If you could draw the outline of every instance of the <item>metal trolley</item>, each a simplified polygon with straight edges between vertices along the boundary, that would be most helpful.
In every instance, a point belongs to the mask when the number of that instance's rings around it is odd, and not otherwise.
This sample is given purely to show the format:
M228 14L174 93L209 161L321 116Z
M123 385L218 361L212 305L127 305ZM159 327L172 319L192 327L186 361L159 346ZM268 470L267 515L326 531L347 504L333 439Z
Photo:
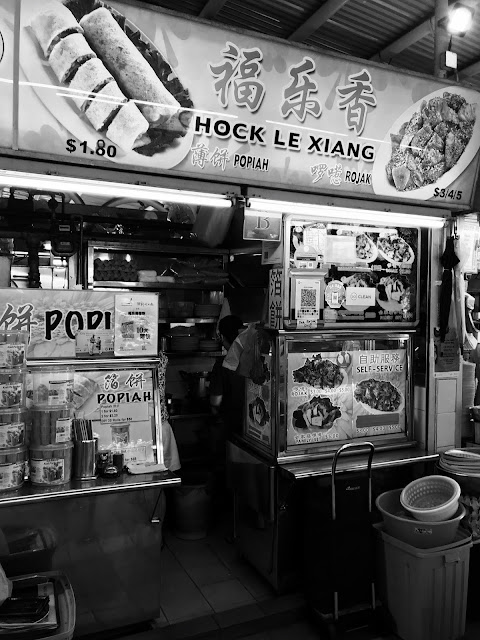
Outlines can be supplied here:
M338 637L343 632L378 625L374 577L374 543L372 523L372 462L375 449L371 442L346 443L338 449L333 458L330 482L330 501L324 487L311 485L309 503L313 507L313 501L324 502L317 510L307 509L305 524L305 541L311 550L312 538L321 550L318 554L305 556L306 597L310 612L315 622L320 622L328 631L331 637ZM368 451L366 467L360 470L338 474L338 461L344 453L360 453L363 449Z

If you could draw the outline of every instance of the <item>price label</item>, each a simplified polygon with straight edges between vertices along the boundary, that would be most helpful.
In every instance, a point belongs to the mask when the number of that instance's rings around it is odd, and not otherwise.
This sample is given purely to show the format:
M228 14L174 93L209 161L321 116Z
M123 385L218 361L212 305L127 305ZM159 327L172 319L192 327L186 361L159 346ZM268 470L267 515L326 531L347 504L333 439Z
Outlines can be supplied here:
M66 142L66 150L70 153L78 152L89 155L96 155L101 157L106 156L113 159L118 152L114 144L106 145L104 140L100 139L96 141L95 149L90 149L87 141L78 141L74 139L68 139Z
M440 198L454 200L460 200L462 197L462 190L447 189L443 189L435 188L434 193L434 198Z

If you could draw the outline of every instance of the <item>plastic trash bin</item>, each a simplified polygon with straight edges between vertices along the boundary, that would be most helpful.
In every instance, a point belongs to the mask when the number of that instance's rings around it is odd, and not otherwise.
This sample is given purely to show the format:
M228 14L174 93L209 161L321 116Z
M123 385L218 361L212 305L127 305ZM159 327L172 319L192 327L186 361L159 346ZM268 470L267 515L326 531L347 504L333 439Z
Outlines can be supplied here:
M452 544L430 549L419 549L388 535L383 529L383 525L379 524L373 526L378 531L377 544L377 567L380 596L386 605L394 621L396 633L404 640L456 640L461 638L465 632L468 586L470 551L472 545L471 536L460 528Z
M207 474L198 473L200 474L191 474L182 479L182 485L175 488L174 495L174 534L181 539L192 540L200 539L206 537L208 529L210 524L212 503L211 492L211 477Z

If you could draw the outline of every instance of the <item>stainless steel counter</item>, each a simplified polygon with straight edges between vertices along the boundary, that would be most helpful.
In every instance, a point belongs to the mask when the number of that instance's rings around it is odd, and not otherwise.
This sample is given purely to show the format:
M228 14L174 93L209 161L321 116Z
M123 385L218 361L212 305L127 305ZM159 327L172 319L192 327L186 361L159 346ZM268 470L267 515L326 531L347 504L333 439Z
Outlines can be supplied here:
M438 458L438 454L428 454L422 449L413 447L393 450L386 450L376 451L373 457L372 468L398 467L399 466L422 462L434 461ZM313 460L284 464L279 465L281 469L286 471L293 475L296 479L331 475L332 467L332 458L324 458L317 460ZM352 471L357 471L365 468L367 463L367 454L345 454L339 459L337 467L337 473Z
M165 488L182 483L181 479L169 471L138 475L123 474L119 477L110 479L99 478L89 481L72 480L68 484L44 487L32 485L28 483L18 490L0 495L0 507L18 504L24 504L84 496L90 496L98 494L114 493L154 488Z
M26 485L18 491L0 498L0 532L1 541L0 562L9 576L60 570L68 576L74 591L77 611L75 637L93 634L98 637L109 630L139 623L158 617L161 604L162 528L166 507L166 489L180 485L180 479L169 472L144 475L124 475L115 479L99 479L89 482L74 481L63 486L43 488Z

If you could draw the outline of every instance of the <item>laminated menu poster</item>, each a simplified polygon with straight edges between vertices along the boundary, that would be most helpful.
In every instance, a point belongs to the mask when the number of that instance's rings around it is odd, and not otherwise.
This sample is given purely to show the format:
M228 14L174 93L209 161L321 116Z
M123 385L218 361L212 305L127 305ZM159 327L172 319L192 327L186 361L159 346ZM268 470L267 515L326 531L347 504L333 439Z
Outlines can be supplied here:
M154 461L153 442L154 396L152 371L148 369L142 370L132 369L92 370L76 371L74 379L74 403L76 414L92 421L93 431L99 435L98 449L122 450L126 461Z
M110 292L83 290L65 290L15 289L5 288L0 290L0 329L10 331L24 331L28 334L27 360L45 360L72 359L76 357L76 336L83 331L92 331L96 332L113 331L114 323L114 295ZM21 357L21 353L17 352L15 358Z
M319 443L329 441L349 439L353 437L352 416L353 405L351 368L352 364L352 354L346 351L317 353L313 351L309 353L292 353L288 354L287 415L287 446Z
M405 432L406 392L406 353L404 349L395 350L356 351L352 353L353 411L354 437L368 437L376 435L386 435Z
M269 447L272 441L272 418L271 395L271 357L264 354L264 370L267 374L264 384L256 384L250 379L247 380L246 389L246 402L247 406L246 427L246 435L256 440Z
M156 356L158 352L158 294L154 293L146 294L116 294L115 299L115 325L114 352L115 356Z

